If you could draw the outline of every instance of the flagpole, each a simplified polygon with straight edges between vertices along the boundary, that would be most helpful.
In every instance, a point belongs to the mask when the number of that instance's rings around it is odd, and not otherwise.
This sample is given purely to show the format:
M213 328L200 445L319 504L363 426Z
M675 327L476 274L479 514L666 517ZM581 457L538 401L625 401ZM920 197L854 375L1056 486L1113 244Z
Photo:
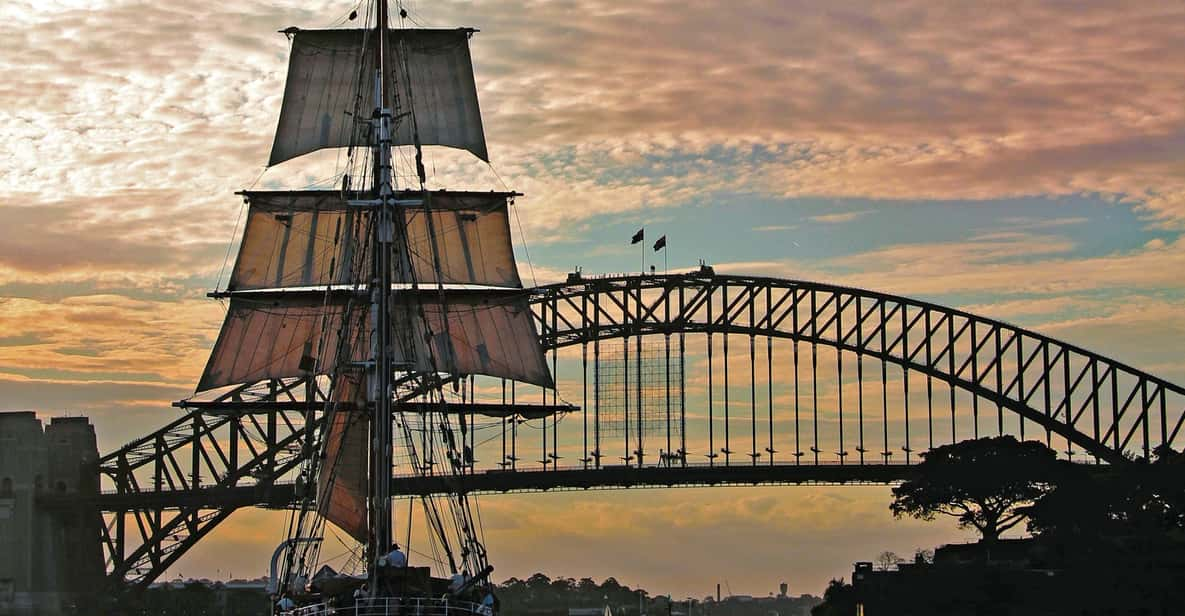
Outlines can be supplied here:
M633 235L631 239L631 244L640 244L640 261L641 273L645 275L645 263L646 245L644 232L644 228L643 228Z
M655 252L662 251L664 256L664 274L669 274L669 267L668 244L667 236L664 233L654 244L653 248Z

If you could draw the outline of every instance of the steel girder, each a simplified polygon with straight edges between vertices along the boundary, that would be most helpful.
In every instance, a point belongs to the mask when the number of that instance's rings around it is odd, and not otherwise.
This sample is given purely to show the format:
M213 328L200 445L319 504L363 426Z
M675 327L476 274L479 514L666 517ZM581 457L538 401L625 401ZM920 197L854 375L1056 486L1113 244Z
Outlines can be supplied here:
M916 372L972 394L977 416L981 400L996 407L999 430L1002 434L1005 409L1040 427L1046 435L1057 434L1099 460L1119 463L1136 450L1146 456L1159 445L1180 446L1185 415L1185 388L1096 353L1006 323L922 301L871 291L812 282L748 276L717 275L706 268L690 274L595 277L570 276L568 282L535 288L533 303L543 348L553 349L613 338L696 333L786 339L830 347Z
M270 485L300 465L309 428L318 425L323 397L313 379L272 380L234 388L213 400L223 406L193 410L160 429L100 458L99 470L115 488L100 496L100 506L105 513L105 524L101 530L109 581L144 586L152 582L188 549L240 506L261 504L286 505L274 502ZM291 406L274 407L260 412L249 410L252 403L287 401ZM168 494L167 500L153 497Z
M1001 432L1005 409L1038 426L1047 438L1056 433L1097 460L1119 462L1134 449L1146 455L1159 444L1179 445L1185 413L1185 389L1095 353L1008 324L925 302L876 292L810 282L758 277L714 275L708 268L689 274L568 278L568 282L532 289L532 304L542 345L547 350L617 338L703 334L787 340L831 347L950 384L952 410L955 388L971 393L977 416L980 402L995 407ZM102 458L99 467L116 489L99 497L109 523L101 530L110 581L147 585L238 507L256 505L283 507L296 497L297 489L285 479L299 465L312 432L321 426L324 397L314 380L297 379L249 384L188 408L188 414ZM803 451L796 451L794 465L774 464L772 442L768 467L739 472L696 465L628 470L615 466L587 472L591 458L586 446L583 468L486 472L465 486L475 492L626 486L896 480L903 476L905 466L869 464L867 473L820 464L821 474L796 468ZM396 493L422 494L441 487L434 482L405 483ZM866 446L862 431L857 449L863 464ZM841 466L847 444L839 443Z
M153 433L100 458L99 471L115 489L100 494L96 503L83 503L101 509L106 521L100 530L109 582L114 586L123 584L142 587L150 584L189 549L238 508L246 506L289 507L301 494L301 487L281 480L288 478L309 455L317 433L324 424L325 393L316 378L272 379L234 387L208 400L187 400L174 404L189 412ZM427 384L401 380L401 400L415 398ZM57 501L50 496L43 504L49 507L71 506L74 501Z

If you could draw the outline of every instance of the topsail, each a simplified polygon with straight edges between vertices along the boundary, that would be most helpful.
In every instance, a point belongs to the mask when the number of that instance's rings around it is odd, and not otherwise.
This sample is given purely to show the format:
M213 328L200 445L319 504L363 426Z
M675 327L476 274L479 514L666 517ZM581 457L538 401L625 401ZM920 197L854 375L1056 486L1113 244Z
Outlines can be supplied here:
M325 148L371 145L373 88L375 31L358 29L294 30L290 62L279 122L268 166ZM471 29L439 30L388 30L393 63L385 83L394 109L392 145L416 145L416 133L421 145L439 145L467 150L485 162L488 158L468 45Z
M228 289L234 291L274 288L365 284L371 275L366 233L371 222L371 210L352 206L338 191L296 191L244 192L249 206L242 244ZM438 191L429 193L413 192L397 194L396 198L426 200L427 204L406 209L407 249L394 255L395 282L430 284L458 284L521 288L511 242L507 202L515 193ZM433 255L439 259L439 277Z

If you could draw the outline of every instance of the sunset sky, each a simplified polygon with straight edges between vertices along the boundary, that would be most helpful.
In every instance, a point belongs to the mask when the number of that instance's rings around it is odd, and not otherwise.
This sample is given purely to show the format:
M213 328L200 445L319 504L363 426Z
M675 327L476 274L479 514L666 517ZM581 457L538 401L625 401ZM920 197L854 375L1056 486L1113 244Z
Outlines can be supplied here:
M704 258L719 271L826 281L915 297L1001 319L1089 348L1175 382L1185 380L1185 7L1179 2L1019 2L1006 8L973 3L545 1L465 2L406 2L412 25L477 27L472 49L492 168L458 152L432 150L426 159L436 187L520 190L514 237L525 282L555 282L577 265L587 272L637 271L638 253L628 239L639 227L668 236L670 269L688 269ZM204 294L225 281L244 187L332 186L337 152L324 152L264 170L283 88L288 43L277 29L346 25L349 1L7 0L0 5L0 389L0 410L36 409L43 418L76 413L91 417L104 453L177 417L169 402L191 395L225 310ZM972 538L949 524L893 520L885 487L784 487L636 491L483 497L481 501L496 578L533 574L606 577L661 593L703 597L726 579L733 592L764 595L786 580L794 593L821 593L828 578L850 575L852 561ZM170 576L255 577L282 536L279 513L239 511L170 571Z

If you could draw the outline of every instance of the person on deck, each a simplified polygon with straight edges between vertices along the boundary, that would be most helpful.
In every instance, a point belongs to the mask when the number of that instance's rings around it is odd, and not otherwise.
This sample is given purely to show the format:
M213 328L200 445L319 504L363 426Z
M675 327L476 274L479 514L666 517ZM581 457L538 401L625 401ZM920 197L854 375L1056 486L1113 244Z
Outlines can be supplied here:
M497 607L497 600L493 593L487 590L486 594L484 596L478 609L479 613L485 616L491 616L494 614Z
M391 567L402 568L407 566L407 556L401 551L396 543L392 543L390 552L386 556L387 566Z
M450 577L449 590L451 594L456 595L468 581L469 577L465 572L455 573Z

